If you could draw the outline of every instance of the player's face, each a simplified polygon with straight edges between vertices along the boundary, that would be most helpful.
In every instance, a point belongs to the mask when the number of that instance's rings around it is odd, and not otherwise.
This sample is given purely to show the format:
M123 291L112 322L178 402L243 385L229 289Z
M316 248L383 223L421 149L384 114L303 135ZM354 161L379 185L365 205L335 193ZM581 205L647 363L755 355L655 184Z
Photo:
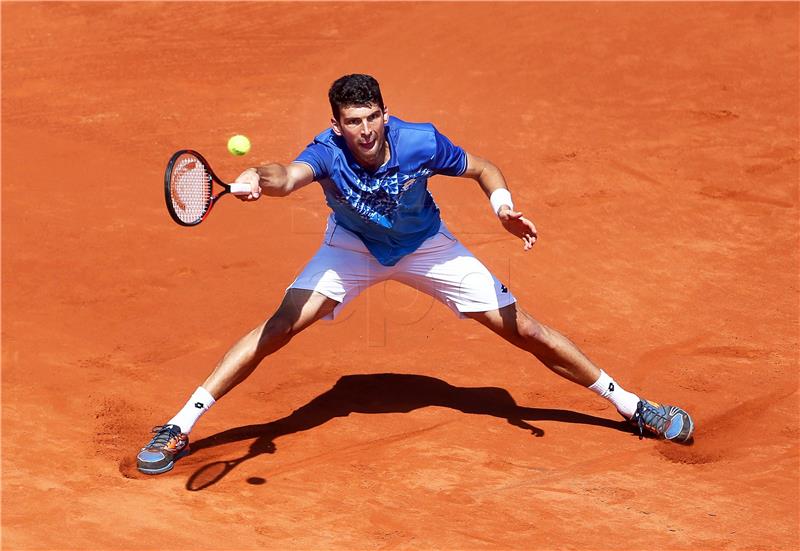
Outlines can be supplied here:
M388 110L383 110L378 106L370 104L359 106L348 106L340 109L339 118L331 120L334 132L345 140L347 146L359 164L368 169L377 169L388 159L389 153L386 147L385 126L388 121Z

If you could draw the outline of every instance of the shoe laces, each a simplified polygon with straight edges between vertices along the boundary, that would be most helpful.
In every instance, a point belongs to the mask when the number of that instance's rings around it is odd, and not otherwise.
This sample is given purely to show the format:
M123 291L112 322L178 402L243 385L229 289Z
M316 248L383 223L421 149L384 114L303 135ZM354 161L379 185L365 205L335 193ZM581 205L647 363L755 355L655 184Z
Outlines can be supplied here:
M655 431L660 435L665 432L669 419L663 410L643 401L641 401L637 404L637 408L634 417L639 430L639 440L643 439L645 426Z
M175 425L162 425L153 427L152 432L156 434L152 439L146 448L151 448L160 449L166 447L167 443L173 438L179 436L181 430Z

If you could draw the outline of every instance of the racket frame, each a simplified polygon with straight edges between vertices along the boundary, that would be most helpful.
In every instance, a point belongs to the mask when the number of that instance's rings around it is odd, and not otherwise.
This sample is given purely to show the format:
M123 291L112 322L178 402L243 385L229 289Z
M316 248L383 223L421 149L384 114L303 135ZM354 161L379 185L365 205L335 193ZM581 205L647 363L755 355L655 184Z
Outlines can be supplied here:
M214 173L210 165L200 153L191 149L182 149L174 153L169 160L165 173L165 180L164 185L166 206L171 217L178 224L184 226L195 226L201 223L208 215L219 198L231 192L231 185L224 182ZM202 216L194 222L186 222L179 217L173 206L171 189L173 168L179 158L186 154L194 155L203 165L207 175L211 180L209 183L211 190L206 208ZM215 182L224 189L217 194L213 195L213 182Z

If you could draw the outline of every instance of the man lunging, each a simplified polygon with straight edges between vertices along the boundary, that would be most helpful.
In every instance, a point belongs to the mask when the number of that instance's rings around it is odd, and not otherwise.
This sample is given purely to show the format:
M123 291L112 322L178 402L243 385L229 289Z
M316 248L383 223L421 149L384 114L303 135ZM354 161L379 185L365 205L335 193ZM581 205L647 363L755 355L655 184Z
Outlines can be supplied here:
M426 186L429 178L437 174L470 178L479 183L504 229L520 239L526 252L535 244L538 235L533 223L516 210L502 173L495 165L458 147L429 123L408 123L388 114L377 80L367 75L345 75L334 82L328 92L333 115L330 128L316 136L292 163L285 165L275 163L245 170L236 181L250 184L252 192L241 200L256 201L262 194L281 198L315 181L322 186L331 213L321 246L289 288L276 312L234 344L181 410L165 424L155 428L153 438L137 455L138 470L152 475L170 470L179 456L188 450L189 434L200 416L234 387L246 379L264 358L287 344L293 336L321 318L332 319L343 306L372 284L392 278L435 297L460 317L473 319L514 345L529 352L553 372L587 388L611 402L622 416L637 426L640 436L645 429L657 436L679 443L690 442L694 427L691 417L681 408L651 402L623 389L612 377L593 364L569 339L533 318L498 279L453 236L441 220L439 210Z

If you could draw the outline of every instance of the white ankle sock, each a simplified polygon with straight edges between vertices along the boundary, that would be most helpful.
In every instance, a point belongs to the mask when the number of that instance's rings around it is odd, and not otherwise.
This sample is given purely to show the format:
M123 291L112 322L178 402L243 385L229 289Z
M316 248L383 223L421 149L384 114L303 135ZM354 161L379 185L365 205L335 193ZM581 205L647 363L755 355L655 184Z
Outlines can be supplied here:
M625 390L601 369L599 379L588 388L597 394L610 401L621 415L627 419L631 418L635 412L639 400L638 396Z
M173 424L178 425L183 433L189 434L197 421L216 401L211 394L200 385L194 392L190 398L184 406L167 424Z

